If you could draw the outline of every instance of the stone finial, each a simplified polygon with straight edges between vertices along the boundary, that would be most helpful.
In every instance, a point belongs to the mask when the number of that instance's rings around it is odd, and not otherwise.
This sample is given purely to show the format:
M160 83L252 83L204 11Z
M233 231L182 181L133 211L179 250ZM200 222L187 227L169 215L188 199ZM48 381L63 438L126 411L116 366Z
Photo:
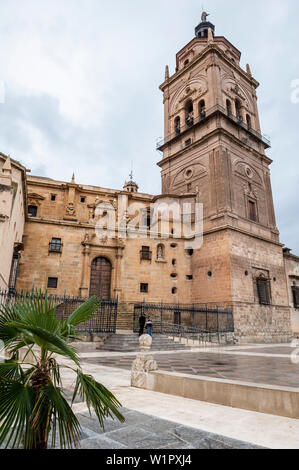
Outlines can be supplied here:
M248 75L252 76L251 69L250 70L250 65L248 64L246 64L246 70Z
M214 38L212 29L210 28L208 28L208 44L211 43L215 42L214 41Z
M165 80L166 82L169 78L169 68L167 64L165 67Z
M152 343L152 338L150 335L146 334L145 334L141 336L140 336L139 340L140 348L142 351L146 351L150 350Z
M8 156L2 168L2 173L5 174L11 174L12 171L11 162L10 156Z
M71 183L75 184L75 175L73 172L72 177Z
M0 184L6 186L11 186L12 182L12 173L11 160L9 156L8 157L4 163L3 167L1 168L0 169Z

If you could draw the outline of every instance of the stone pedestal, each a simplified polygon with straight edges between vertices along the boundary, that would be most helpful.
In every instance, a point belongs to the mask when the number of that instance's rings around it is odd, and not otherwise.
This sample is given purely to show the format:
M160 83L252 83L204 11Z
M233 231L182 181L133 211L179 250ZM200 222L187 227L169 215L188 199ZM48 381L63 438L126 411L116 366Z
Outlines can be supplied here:
M132 365L131 374L131 386L139 388L145 388L146 385L148 372L154 371L158 369L158 366L152 354L146 353L146 351L149 351L152 343L152 337L148 335L142 335L139 339L140 346L142 352L138 354Z

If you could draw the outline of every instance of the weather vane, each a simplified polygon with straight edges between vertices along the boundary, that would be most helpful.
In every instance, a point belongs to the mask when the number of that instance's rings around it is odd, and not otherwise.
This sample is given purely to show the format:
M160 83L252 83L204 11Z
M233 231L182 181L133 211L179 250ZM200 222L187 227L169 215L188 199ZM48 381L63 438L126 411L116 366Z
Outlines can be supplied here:
M204 12L204 7L202 7L202 13L201 20L202 22L206 22L207 21L207 17L210 15L205 11Z
M131 171L129 175L131 182L133 179L133 161L131 161Z

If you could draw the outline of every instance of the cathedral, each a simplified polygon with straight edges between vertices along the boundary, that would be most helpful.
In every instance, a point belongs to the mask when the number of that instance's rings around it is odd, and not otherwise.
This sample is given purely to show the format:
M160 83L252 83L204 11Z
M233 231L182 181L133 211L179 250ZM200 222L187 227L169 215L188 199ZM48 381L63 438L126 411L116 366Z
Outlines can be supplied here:
M243 341L287 342L299 329L299 258L281 243L275 217L270 176L271 159L265 154L271 143L261 132L256 90L259 84L253 76L249 64L244 71L240 65L241 52L224 37L215 35L215 27L203 14L202 21L195 29L195 37L176 54L176 70L172 75L166 65L164 82L160 85L164 107L164 139L156 145L160 156L158 165L161 169L161 195L142 194L132 175L121 190L83 185L73 176L69 182L31 175L22 164L0 153L0 290L27 291L36 288L53 293L85 297L96 295L104 299L116 298L120 301L119 317L123 315L125 327L130 328L130 305L141 301L203 305L233 309L235 336ZM192 218L196 202L203 206L201 247L194 249L186 243L186 237L177 235L177 226L182 224L181 218L173 217L166 230L156 229L156 236L149 236L153 205L175 201L180 207L189 203ZM134 216L136 207L142 207L137 236L123 236ZM111 215L116 216L122 212L122 224L113 229L113 236L109 236ZM108 218L105 231L97 231L102 216Z

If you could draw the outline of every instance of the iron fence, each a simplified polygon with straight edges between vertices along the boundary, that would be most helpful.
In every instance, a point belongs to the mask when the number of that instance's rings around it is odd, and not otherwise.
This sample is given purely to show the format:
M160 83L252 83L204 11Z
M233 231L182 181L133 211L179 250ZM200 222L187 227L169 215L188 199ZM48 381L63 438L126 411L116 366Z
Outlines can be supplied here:
M88 321L81 324L76 327L77 331L81 332L102 333L116 333L116 327L118 308L118 299L113 300L102 300L99 307ZM62 296L47 294L48 298L51 299L55 306L56 314L61 320L65 319L83 303L87 300L87 298L75 297L66 295ZM37 293L31 292L17 292L1 291L0 289L0 305L15 303L18 299L35 298ZM46 297L46 293L41 293L42 297Z
M134 304L134 313L133 328L134 332L139 332L139 319L141 315L145 315L146 319L150 316L153 322L153 332L160 334L171 334L182 330L184 334L207 333L234 333L234 328L233 313L232 309L209 308L196 305L179 305L140 303Z

